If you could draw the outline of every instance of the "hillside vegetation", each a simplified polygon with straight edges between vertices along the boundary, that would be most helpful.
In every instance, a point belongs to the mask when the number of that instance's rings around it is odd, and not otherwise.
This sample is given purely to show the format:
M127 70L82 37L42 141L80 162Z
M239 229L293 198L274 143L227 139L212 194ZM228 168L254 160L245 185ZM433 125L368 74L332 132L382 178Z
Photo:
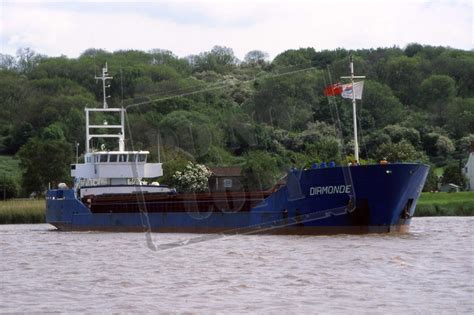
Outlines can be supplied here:
M323 96L324 87L343 75L348 75L349 51L343 49L318 51L312 48L286 50L269 62L266 52L250 51L242 62L236 58L231 48L216 46L210 51L184 58L177 57L172 52L158 49L146 52L133 50L110 52L91 48L77 58L41 56L28 49L19 50L16 56L0 55L0 155L15 156L22 170L21 178L7 171L5 176L17 186L13 195L45 192L48 183L69 182L69 164L75 160L74 141L80 142L79 153L84 150L85 124L84 107L101 107L102 87L94 79L106 61L112 77L108 106L117 107L141 103L127 108L127 149L149 150L156 162L158 137L161 144L161 154L166 173L161 182L169 182L171 173L187 164L188 160L212 166L240 165L247 176L246 187L269 187L290 167L305 167L313 162L332 161L346 164L352 153L352 108L349 100ZM474 52L411 44L404 49L396 47L353 51L356 74L366 76L363 100L357 105L360 129L361 157L366 161L375 161L383 157L393 161L422 161L450 170L442 181L464 184L459 172L462 160L466 158L470 143L474 140ZM431 173L425 190L435 189L436 176ZM104 141L93 144L97 148L103 145L108 149L114 149L116 143ZM95 118L97 123L114 122L114 117L100 116ZM18 189L21 179L23 190Z

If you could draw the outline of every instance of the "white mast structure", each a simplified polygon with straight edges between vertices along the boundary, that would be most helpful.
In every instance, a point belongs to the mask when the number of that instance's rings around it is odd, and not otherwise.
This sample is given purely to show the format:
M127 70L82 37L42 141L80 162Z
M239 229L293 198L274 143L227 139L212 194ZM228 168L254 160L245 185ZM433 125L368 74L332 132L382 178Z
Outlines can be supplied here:
M124 151L125 149L124 145L125 135L124 121L125 117L125 109L121 108L108 108L107 99L111 96L107 96L106 88L110 88L110 85L106 85L106 80L110 80L114 78L108 75L108 68L107 61L102 69L102 76L95 76L95 80L102 80L103 94L103 108L86 108L86 153L90 153L90 140L94 138L118 138L119 151ZM120 112L121 125L109 125L106 120L102 125L90 125L90 112ZM99 129L99 128L120 129L120 132L117 134L90 134L90 130Z
M354 140L354 152L355 162L359 164L359 146L358 141L357 120L356 103L356 99L354 83L354 79L363 79L366 77L364 76L355 76L354 74L354 70L352 52L350 55L350 69L351 75L349 76L342 76L341 79L349 79L351 80L352 90L352 96L353 114L353 118Z
M125 115L126 109L122 108L108 108L106 90L111 85L106 85L106 80L112 79L107 72L107 63L102 70L102 76L94 78L97 80L102 80L103 94L103 108L85 108L86 118L86 143L85 148L84 163L71 164L71 174L75 179L75 188L81 197L90 195L130 193L137 190L137 186L140 186L139 191L146 192L165 192L170 189L157 185L147 185L141 180L144 178L155 178L163 175L162 167L162 163L147 163L148 151L125 151ZM120 124L110 124L104 120L103 124L91 123L90 114L97 113L120 114ZM95 138L118 138L118 150L108 150L104 145L97 149L91 148L90 141ZM106 134L98 130L107 131Z
M104 109L108 108L108 103L107 105L106 99L110 97L106 95L106 88L110 88L110 85L106 85L106 80L110 80L114 78L113 77L109 77L108 74L108 70L107 61L105 64L105 67L102 68L102 76L98 77L99 76L95 76L95 79L98 80L102 80L103 92L103 107Z

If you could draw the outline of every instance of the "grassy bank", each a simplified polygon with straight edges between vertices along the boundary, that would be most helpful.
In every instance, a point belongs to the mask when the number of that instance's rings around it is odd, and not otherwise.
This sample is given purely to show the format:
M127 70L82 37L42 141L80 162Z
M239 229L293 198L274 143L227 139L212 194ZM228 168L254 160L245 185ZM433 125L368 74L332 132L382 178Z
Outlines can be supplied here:
M474 216L474 192L444 193L422 193L417 205L415 216Z
M25 199L23 200L16 200L0 201L0 224L32 223L45 223L45 200L43 199L35 200Z

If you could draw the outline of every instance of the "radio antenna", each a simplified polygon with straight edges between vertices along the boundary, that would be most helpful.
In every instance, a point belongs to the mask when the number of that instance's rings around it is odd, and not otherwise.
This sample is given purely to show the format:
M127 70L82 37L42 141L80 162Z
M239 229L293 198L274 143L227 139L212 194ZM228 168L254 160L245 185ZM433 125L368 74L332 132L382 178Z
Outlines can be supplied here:
M107 96L106 89L106 88L110 88L110 85L106 85L106 80L114 79L112 78L114 77L109 77L108 74L107 61L105 64L105 67L102 68L102 75L100 76L95 76L95 79L98 80L102 80L103 92L103 108L108 108L108 105L106 99L111 97L109 96Z

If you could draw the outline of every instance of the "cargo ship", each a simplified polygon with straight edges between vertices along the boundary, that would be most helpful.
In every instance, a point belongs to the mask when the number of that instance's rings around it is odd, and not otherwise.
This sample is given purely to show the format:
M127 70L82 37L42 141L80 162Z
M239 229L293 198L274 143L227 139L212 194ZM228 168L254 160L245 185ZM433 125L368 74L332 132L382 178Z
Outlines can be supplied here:
M74 179L74 185L70 188L63 184L47 192L46 203L46 221L60 230L69 231L141 231L191 233L212 233L319 234L402 233L407 232L430 167L421 163L390 163L386 161L368 165L359 165L356 113L356 99L360 99L362 81L353 81L364 77L355 76L351 59L351 76L342 78L351 80L347 85L332 85L325 95L340 94L344 97L352 99L354 128L354 161L349 165L336 165L332 163L313 164L309 169L289 169L284 180L278 183L271 190L182 193L171 187L154 182L150 184L145 179L158 178L163 175L162 163L148 163L149 151L125 151L125 108L107 108L105 83L109 78L106 65L99 78L103 83L103 108L86 108L86 146L83 163L71 164L71 175ZM114 151L90 148L91 141L97 138L117 138L119 148ZM90 116L96 113L114 114L119 116L120 124L91 124ZM98 133L105 128L110 133Z

